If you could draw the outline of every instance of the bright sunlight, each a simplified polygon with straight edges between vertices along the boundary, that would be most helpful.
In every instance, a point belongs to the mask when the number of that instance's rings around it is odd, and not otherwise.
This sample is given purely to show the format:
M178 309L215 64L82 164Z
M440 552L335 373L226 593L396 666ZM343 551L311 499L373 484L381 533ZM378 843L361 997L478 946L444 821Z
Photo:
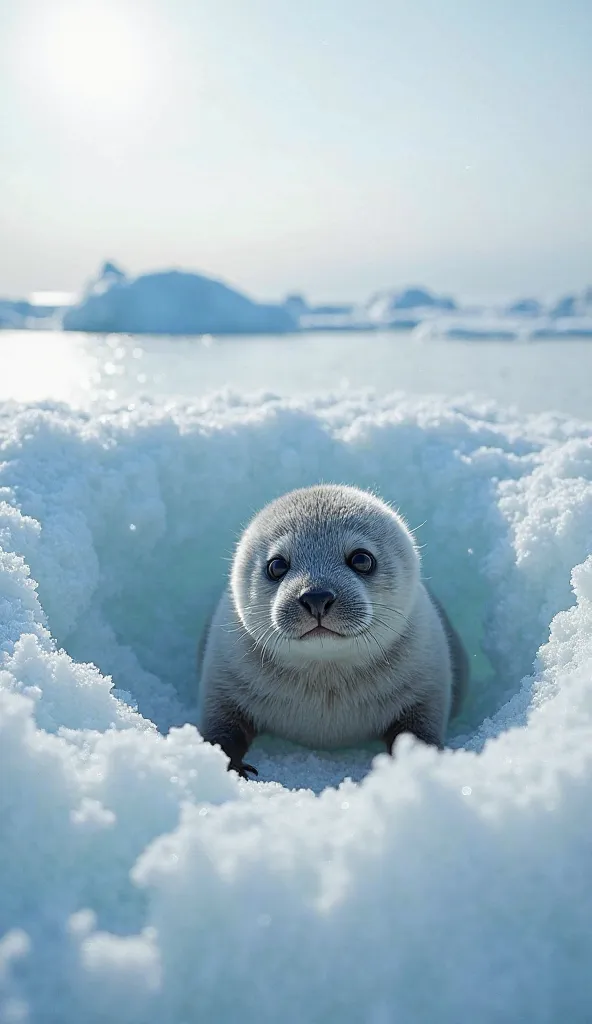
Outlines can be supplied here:
M83 2L67 2L62 5L42 8L33 32L32 45L27 48L35 63L35 77L41 86L50 90L67 107L94 104L112 111L131 108L139 103L154 81L154 55L149 34L134 10L124 4Z

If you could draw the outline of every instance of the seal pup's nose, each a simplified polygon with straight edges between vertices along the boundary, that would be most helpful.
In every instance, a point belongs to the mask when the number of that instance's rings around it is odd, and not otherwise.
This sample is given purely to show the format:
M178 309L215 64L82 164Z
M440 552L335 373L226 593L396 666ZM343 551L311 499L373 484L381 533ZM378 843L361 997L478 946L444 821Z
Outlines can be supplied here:
M335 595L332 591L326 590L309 590L302 593L298 598L299 602L315 619L319 619L326 615L328 611L335 601Z

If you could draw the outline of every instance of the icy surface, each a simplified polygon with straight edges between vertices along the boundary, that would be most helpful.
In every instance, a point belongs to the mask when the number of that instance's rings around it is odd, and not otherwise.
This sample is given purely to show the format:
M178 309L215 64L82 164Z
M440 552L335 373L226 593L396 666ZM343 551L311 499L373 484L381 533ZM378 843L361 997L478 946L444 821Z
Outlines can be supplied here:
M278 391L285 396L304 394L326 394L329 388L344 394L371 388L384 395L402 391L410 395L424 396L430 393L471 396L470 401L494 400L528 413L542 413L550 410L589 420L591 415L592 345L584 338L513 345L492 339L481 345L465 340L430 341L415 344L410 331L362 333L341 332L226 338L212 337L184 338L114 335L91 335L72 332L0 331L0 398L30 402L65 401L80 408L135 406L140 394L159 402L175 402L181 397L193 401L226 387L243 391Z
M590 427L558 416L518 417L496 407L400 398L244 399L228 394L195 404L80 411L50 403L1 407L0 516L0 869L0 1021L16 1021L265 1024L544 1022L589 1020L592 1001L590 863L592 752L592 451ZM263 782L241 783L226 772L222 753L202 743L192 723L195 647L201 625L221 587L235 536L254 510L277 493L321 478L372 487L401 508L424 546L424 570L464 636L473 661L473 694L443 756L404 741L394 762L381 755L371 769L374 748L324 755L264 739L252 752Z
M415 340L441 339L464 340L500 340L520 342L548 339L592 338L592 315L565 315L557 317L548 315L535 316L526 313L502 314L492 311L482 311L478 313L446 314L418 319L415 325Z

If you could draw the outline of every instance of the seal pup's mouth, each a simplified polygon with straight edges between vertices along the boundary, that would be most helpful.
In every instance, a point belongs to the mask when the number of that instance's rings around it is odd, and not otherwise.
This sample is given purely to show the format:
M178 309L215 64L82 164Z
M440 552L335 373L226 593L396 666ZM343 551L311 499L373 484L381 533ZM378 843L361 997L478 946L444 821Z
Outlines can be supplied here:
M344 635L336 631L330 629L326 627L317 625L305 633L301 634L300 638L301 640L317 637L332 637L345 638Z

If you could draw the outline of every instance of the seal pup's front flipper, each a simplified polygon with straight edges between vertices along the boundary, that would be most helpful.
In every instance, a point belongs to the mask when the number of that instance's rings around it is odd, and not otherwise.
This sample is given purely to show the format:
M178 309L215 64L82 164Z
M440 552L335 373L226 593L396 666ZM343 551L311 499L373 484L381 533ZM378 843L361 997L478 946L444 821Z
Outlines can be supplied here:
M385 742L388 753L392 754L393 745L397 737L408 732L427 745L443 749L441 738L441 726L430 720L430 708L420 704L416 704L402 712L385 731L381 738Z
M256 734L255 728L251 719L241 711L239 707L230 701L226 700L217 704L214 713L210 712L202 732L203 739L215 745L219 745L224 753L229 757L228 771L233 770L243 779L248 779L247 773L258 775L257 769L252 765L245 763L243 759Z

